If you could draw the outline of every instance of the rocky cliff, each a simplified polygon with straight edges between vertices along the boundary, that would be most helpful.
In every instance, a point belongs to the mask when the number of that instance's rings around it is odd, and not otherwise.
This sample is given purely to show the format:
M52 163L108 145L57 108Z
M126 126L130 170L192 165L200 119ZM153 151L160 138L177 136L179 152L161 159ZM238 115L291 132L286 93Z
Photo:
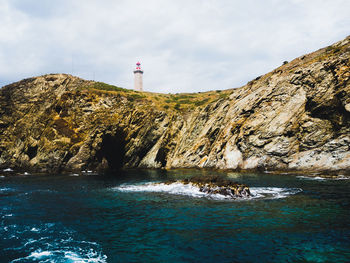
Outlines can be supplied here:
M322 170L350 170L350 37L333 45L293 60L237 89L191 94L158 94L126 90L102 83L87 81L66 74L53 74L23 80L0 89L0 166L53 172L67 171L116 169L122 167L145 167L160 168L201 167L225 169Z

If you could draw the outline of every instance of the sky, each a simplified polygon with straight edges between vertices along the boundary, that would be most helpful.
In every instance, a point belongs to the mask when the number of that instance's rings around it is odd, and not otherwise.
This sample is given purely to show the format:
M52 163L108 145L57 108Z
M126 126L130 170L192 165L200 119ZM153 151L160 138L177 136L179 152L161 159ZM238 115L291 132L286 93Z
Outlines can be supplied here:
M236 88L290 60L341 40L350 34L350 0L175 0L59 0L0 0L0 87L25 78L52 73L66 73L90 80L100 81L130 89L133 88L133 71L138 60L142 63L144 88L146 91L166 93L191 92Z

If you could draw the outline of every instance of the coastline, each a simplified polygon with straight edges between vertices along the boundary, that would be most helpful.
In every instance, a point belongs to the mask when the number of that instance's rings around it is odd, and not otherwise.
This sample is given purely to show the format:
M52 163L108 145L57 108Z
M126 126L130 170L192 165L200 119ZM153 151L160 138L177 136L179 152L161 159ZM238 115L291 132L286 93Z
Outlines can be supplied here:
M158 168L169 169L192 168L275 171L324 171L328 173L350 171L350 96L350 36L332 45L295 59L256 79L239 88L220 91L212 91L200 93L166 94L133 91L99 82L85 80L66 74L52 74L29 78L0 88L0 166L3 170L9 167L32 171L46 171L50 173L77 172L91 170L100 172L122 168Z

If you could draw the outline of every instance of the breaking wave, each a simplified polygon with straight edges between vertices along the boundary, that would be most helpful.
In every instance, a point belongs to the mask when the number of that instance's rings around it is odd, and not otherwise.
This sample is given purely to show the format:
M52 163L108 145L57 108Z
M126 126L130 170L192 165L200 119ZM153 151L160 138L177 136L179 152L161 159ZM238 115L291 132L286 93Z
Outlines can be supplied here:
M302 192L302 189L298 188L288 188L270 187L251 187L250 189L252 196L252 198L261 198L276 199L285 198L291 195L294 195L300 192Z
M63 250L43 251L39 249L30 253L28 256L16 259L10 262L13 263L28 262L28 260L38 262L36 261L43 262L61 262L90 263L94 262L98 263L102 263L107 262L107 256L97 252L91 249L86 253L76 252L68 250Z
M176 182L168 184L166 183L161 183L147 182L149 183L135 184L123 184L112 189L123 192L152 192L165 193L179 195L184 195L199 198L203 197L213 199L232 199L231 197L218 194L208 194L200 191L199 187L196 186L190 183L188 184L184 184L180 182ZM243 197L235 200L246 200L266 198L271 199L275 199L284 198L298 193L303 190L299 188L289 188L267 187L250 187L250 189L252 196L247 198Z
M90 262L107 262L107 257L104 253L103 255L101 246L95 242L92 242L76 239L75 238L76 233L59 225L52 223L46 223L46 224L31 226L23 226L15 224L5 226L0 232L4 240L13 243L18 243L14 246L3 249L6 251L25 251L26 255L12 260L13 263L30 262L77 262L81 263Z

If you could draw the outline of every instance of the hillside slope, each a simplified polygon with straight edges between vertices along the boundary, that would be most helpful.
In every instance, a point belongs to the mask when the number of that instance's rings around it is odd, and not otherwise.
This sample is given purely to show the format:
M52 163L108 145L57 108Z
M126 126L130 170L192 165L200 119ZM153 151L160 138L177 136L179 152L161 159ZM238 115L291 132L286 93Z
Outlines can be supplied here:
M125 167L177 168L184 167L201 167L225 169L324 170L350 170L350 36L342 41L328 47L298 58L253 81L238 89L191 94L158 94L132 91L63 74L53 74L23 80L0 89L0 166L39 171L101 170Z

